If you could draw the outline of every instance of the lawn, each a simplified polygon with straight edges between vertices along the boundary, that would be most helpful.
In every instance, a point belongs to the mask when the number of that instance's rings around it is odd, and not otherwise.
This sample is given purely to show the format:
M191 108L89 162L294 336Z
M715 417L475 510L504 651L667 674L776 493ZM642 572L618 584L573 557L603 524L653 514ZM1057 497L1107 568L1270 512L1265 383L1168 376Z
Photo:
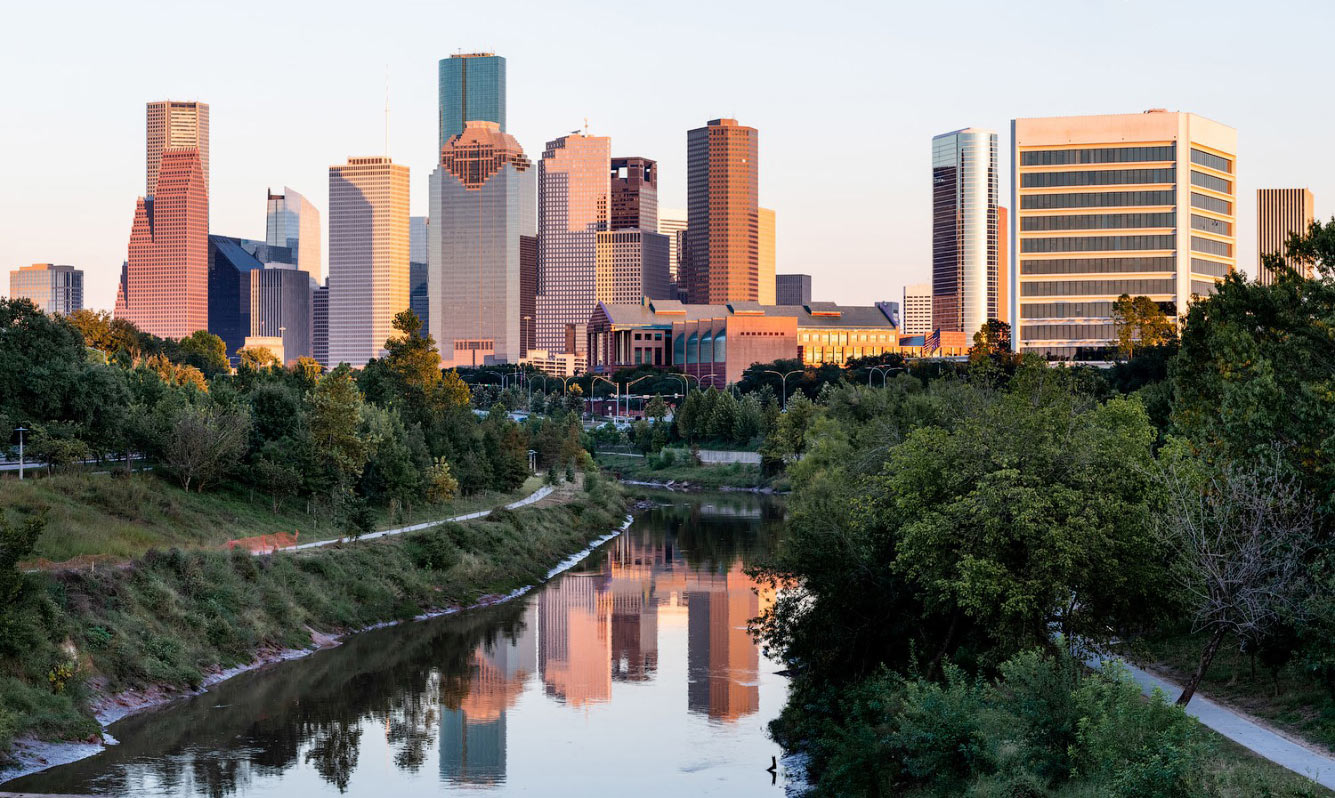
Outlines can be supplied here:
M637 481L665 483L669 481L685 482L705 488L738 487L763 487L767 485L758 465L738 463L722 465L696 465L686 460L685 456L669 465L664 465L653 457L635 457L616 453L600 452L596 457L596 462L604 471L621 479Z
M178 485L149 473L120 476L74 473L20 481L13 478L0 479L0 507L12 522L44 510L48 522L34 557L57 563L75 559L124 560L156 547L217 547L232 539L265 534L297 533L301 542L339 537L342 533L321 507L308 507L305 499L280 502L276 513L270 496L245 489L220 489L197 493L183 491ZM517 492L506 494L487 492L436 505L422 505L392 513L381 509L377 529L459 515L508 503L537 489L542 479L533 476Z

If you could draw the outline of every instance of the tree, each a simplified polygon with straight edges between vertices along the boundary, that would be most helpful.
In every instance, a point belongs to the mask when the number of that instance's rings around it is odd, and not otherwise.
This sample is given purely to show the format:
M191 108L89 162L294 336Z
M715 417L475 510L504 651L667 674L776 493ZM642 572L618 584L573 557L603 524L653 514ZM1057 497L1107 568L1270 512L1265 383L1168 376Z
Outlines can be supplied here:
M1129 358L1134 356L1136 349L1168 345L1175 337L1174 324L1157 303L1145 296L1132 297L1123 293L1113 304L1113 321L1117 334L1119 351Z
M323 368L319 362L313 358L303 356L298 358L291 368L292 373L306 389L312 388L324 372Z
M1189 702L1227 634L1255 643L1264 640L1300 612L1305 591L1306 559L1315 542L1315 506L1296 478L1284 472L1282 460L1276 456L1243 463L1209 464L1192 456L1185 442L1177 441L1160 457L1160 476L1168 502L1159 526L1165 542L1177 555L1175 574L1192 613L1193 630L1209 634L1197 667L1176 703L1184 706Z
M1011 329L1009 324L996 318L991 318L974 334L972 347L970 351L970 358L986 357L995 358L1008 357L1011 353Z
M299 459L293 456L289 446L284 446L282 442L269 442L253 462L255 481L271 494L272 509L275 514L279 511L279 503L284 498L295 494L302 486L303 476L297 465Z
M256 371L273 366L281 365L273 351L267 347L260 346L242 347L238 350L239 362L242 367Z
M226 352L226 345L220 337L205 330L198 330L179 340L178 347L182 356L183 364L195 367L208 379L231 372Z
M668 413L668 405L661 394L655 394L651 400L645 406L645 415L654 420L655 424L662 424Z
M308 398L308 425L316 453L329 483L334 486L349 485L359 478L370 454L368 443L360 434L361 416L363 401L349 367L344 363L321 379Z
M32 554L45 525L45 513L33 514L17 525L11 523L6 514L0 511L0 650L10 654L16 642L22 638L13 632L11 625L16 620L13 616L19 606L19 599L23 591L26 580L24 573L18 569L18 564Z
M451 501L459 494L459 484L452 474L449 464L443 456L435 459L427 471L426 480L426 493L428 501L435 503L441 503Z
M206 485L226 475L234 469L245 452L250 428L249 415L221 409L209 403L185 403L176 410L170 421L162 456L164 464L177 474L183 488L188 491L193 486L201 493Z

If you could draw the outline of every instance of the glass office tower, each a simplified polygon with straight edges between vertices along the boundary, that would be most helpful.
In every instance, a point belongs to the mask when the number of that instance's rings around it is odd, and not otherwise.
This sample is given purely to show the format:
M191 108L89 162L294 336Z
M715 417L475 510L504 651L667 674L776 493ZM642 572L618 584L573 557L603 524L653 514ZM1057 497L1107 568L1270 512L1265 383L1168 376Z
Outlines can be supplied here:
M272 247L285 247L291 250L293 264L318 282L323 278L321 243L321 221L319 211L304 196L285 186L283 194L275 194L269 190L267 197L266 230L266 243Z
M932 143L933 252L932 323L935 329L973 334L991 318L999 318L998 289L1001 277L998 273L997 209L999 193L997 163L997 135L992 131L970 128L934 136Z
M502 133L506 129L506 59L491 53L454 54L439 61L439 147L443 148L450 138L463 132L468 121L489 121L497 124Z

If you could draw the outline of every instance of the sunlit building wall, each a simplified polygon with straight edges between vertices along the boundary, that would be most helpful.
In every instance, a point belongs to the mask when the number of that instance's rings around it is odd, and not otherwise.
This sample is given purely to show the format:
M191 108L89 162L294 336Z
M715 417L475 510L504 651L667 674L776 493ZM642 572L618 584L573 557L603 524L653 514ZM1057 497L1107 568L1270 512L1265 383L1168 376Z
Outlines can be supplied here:
M547 143L538 171L538 278L536 347L553 352L567 352L567 325L587 325L595 303L597 233L608 228L610 192L610 138L573 133ZM576 336L576 346L583 346L583 336Z
M685 248L685 243L684 239L688 224L687 213L684 209L662 209L659 213L658 227L657 232L668 237L669 249L669 274L671 282L675 284L679 281L681 255Z
M492 122L470 121L464 132L450 139L441 151L439 165L431 176L430 231L428 238L428 283L430 328L446 367L518 362L523 350L521 337L522 239L535 233L535 195L536 171L516 140Z
M191 101L168 101L149 102L146 107L146 178L145 199L152 200L156 194L163 153L170 149L192 148L198 151L205 194L209 191L210 180L209 107L207 103Z
M1305 188L1286 189L1258 189L1258 240L1257 279L1263 284L1272 284L1276 278L1274 272L1264 265L1265 256L1273 254L1280 255L1288 267L1298 269L1300 274L1310 278L1312 274L1312 265L1300 263L1286 254L1289 237L1295 234L1305 234L1315 219L1313 192Z
M1060 357L1103 357L1117 342L1111 308L1120 294L1149 297L1174 317L1185 313L1193 295L1212 295L1217 282L1236 267L1236 130L1195 114L1155 110L1138 114L1012 120L1012 204L1014 252L1013 344L1017 349Z
M759 301L758 130L741 125L734 119L721 118L709 121L706 126L690 130L687 135L688 251L680 281L686 292L686 301L695 304L717 304L738 301Z
M282 194L267 193L266 231L266 243L273 247L285 247L291 250L292 263L319 283L323 278L322 247L322 226L319 210L302 195L291 188L285 187Z
M772 209L758 208L758 256L757 282L758 302L763 305L776 305L776 242L775 213Z
M932 141L932 193L933 327L948 331L957 331L972 335L990 318L997 318L997 267L998 263L997 210L998 197L997 136L993 131L969 128L935 136Z
M22 267L10 272L9 299L30 299L42 312L66 315L83 308L83 271L68 265L43 263Z
M388 156L349 158L347 163L329 167L329 358L333 364L346 362L358 369L380 354L387 340L393 335L392 322L395 315L409 307L409 170L406 165L394 164Z

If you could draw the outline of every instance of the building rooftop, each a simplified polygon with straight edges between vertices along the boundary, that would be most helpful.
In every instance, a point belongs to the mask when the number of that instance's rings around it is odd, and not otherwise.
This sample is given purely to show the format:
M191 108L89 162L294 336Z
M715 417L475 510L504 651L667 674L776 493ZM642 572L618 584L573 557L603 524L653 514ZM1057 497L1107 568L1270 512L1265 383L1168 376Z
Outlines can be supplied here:
M732 316L763 316L796 317L800 328L894 328L893 321L884 309L873 306L843 306L830 302L813 302L806 305L764 305L751 301L709 305L703 304L684 304L676 300L648 300L639 304L621 304L599 303L596 312L603 312L613 326L668 326L677 321L691 321Z

